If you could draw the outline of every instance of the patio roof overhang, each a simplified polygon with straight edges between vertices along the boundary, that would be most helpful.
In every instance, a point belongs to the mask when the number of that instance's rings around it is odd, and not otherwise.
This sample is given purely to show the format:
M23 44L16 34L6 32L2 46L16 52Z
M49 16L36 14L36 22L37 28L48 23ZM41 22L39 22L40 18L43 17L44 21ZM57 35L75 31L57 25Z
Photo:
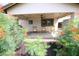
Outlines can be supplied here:
M23 14L15 15L13 16L18 16L18 17L23 19L24 17L26 19L32 16L34 17L38 16L37 15L41 17L41 14L43 18L47 18L45 17L49 16L49 18L55 18L56 19L64 17L69 15L73 15L75 13L71 12L67 12L69 13L65 12L63 13L43 13L31 14Z

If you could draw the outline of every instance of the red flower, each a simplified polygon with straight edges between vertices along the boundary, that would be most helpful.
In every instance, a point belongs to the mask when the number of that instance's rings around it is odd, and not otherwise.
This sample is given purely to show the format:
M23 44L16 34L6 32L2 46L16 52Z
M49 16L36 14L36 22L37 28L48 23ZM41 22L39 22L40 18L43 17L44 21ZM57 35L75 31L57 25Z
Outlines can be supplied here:
M79 34L77 34L73 36L74 40L79 40Z
M65 33L64 32L60 32L60 35L64 35Z
M3 28L0 28L0 38L4 37L5 33Z
M79 29L74 27L70 30L73 32L78 32L79 30Z
M5 11L3 9L3 7L4 6L0 5L0 12L1 12Z

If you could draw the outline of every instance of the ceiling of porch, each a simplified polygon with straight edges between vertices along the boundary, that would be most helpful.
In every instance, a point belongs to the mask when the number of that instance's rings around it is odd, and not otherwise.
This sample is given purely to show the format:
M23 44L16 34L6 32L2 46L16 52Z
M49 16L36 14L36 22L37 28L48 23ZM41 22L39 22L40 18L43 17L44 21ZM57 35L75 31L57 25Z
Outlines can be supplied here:
M38 17L42 18L40 17L45 18L55 18L56 19L61 18L68 15L72 15L74 13L69 12L71 13L46 13L34 14L27 14L15 15L16 16L17 16L22 19L27 19L31 17L35 17L34 18Z

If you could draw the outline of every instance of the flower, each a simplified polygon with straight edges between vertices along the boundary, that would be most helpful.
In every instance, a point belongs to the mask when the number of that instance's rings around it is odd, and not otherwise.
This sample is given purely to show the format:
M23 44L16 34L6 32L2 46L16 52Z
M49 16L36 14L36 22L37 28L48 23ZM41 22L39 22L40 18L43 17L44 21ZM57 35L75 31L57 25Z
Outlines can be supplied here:
M74 32L78 32L79 30L78 28L74 27L70 29L72 30L70 31Z
M79 39L79 34L77 34L73 36L74 39L78 41Z
M0 12L4 12L3 9L0 9Z
M0 12L1 12L5 11L3 9L3 7L4 6L0 5Z
M0 28L0 38L4 37L5 33L3 29L4 28Z
M64 35L65 33L64 32L60 32L60 35Z

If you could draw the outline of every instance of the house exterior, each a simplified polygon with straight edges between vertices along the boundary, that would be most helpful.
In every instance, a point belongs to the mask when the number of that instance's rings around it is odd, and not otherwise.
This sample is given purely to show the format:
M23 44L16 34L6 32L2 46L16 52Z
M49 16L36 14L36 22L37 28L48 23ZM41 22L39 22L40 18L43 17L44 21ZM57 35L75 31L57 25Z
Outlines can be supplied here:
M66 3L68 4L64 3L22 3L18 4L16 3L12 3L10 4L9 4L5 6L4 7L5 12L9 14L9 13L19 18L18 22L22 27L27 28L28 32L31 33L37 33L35 36L38 34L40 37L42 35L43 36L48 35L45 37L49 36L50 38L50 35L49 34L45 34L49 32L52 36L52 37L56 37L54 36L58 35L54 33L62 30L64 26L66 26L69 21L76 17L79 17L78 10L79 12L79 4L70 4ZM39 35L39 33L43 33L41 34Z

